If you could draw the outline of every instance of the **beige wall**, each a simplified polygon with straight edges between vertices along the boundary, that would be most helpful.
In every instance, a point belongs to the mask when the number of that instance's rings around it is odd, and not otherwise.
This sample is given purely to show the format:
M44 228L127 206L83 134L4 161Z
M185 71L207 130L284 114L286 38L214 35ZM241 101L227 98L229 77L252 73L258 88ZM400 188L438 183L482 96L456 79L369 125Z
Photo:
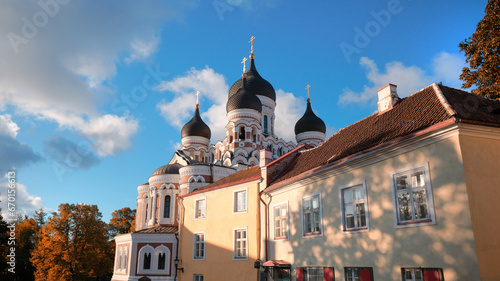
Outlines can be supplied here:
M475 240L479 263L480 276L482 281L495 280L500 280L500 205L498 201L500 198L500 139L491 139L475 136L460 136L460 143L463 153L465 175L468 188L469 203Z
M188 196L183 199L184 213L183 222L181 226L180 254L184 271L180 276L181 280L193 280L193 274L204 274L204 280L256 280L258 271L253 266L258 255L257 244L257 233L258 183L253 183L218 190L197 195ZM233 228L244 228L247 227L249 260L233 260L233 246L234 242L233 233ZM247 213L233 214L233 195L234 191L247 188ZM193 235L197 232L205 232L205 260L193 260ZM206 197L206 219L194 219L194 212L195 200Z
M296 267L309 265L330 266L335 268L335 280L345 280L344 267L354 266L373 267L375 280L401 280L401 267L434 267L443 268L446 280L479 280L479 271L469 209L469 203L458 136L453 137L385 159L383 154L377 157L370 156L375 163L368 164L361 159L348 162L336 168L338 173L280 194L273 195L270 206L288 201L289 212L290 240L270 242L270 259L282 259L292 263L292 272ZM427 162L429 166L436 221L435 225L411 227L395 229L393 196L391 190L391 172ZM343 234L341 228L341 215L339 193L339 187L355 183L364 180L366 184L369 215L369 232ZM323 233L321 237L302 238L301 198L306 195L321 192ZM273 227L271 214L270 233ZM340 173L340 168L348 170Z

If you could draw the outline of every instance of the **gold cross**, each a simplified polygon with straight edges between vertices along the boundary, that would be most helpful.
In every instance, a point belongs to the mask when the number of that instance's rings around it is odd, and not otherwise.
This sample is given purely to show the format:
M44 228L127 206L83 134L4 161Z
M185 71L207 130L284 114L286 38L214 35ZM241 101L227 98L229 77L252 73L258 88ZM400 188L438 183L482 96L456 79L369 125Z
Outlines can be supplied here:
M247 59L248 58L244 57L241 63L243 64L243 73L247 72L246 71L246 63Z
M307 97L309 98L310 97L309 88L312 87L308 84L305 89L307 89Z
M199 102L199 97L200 91L197 91L196 94L196 103L198 106Z
M256 37L255 36L251 36L249 43L251 43L251 53L252 55L254 50L253 43L253 42Z

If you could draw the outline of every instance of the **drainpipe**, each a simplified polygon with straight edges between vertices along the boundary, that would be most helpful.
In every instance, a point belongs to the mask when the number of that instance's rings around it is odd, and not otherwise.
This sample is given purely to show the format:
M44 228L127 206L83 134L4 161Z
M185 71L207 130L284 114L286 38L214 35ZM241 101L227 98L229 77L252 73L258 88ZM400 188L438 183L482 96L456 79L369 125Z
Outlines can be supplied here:
M262 192L259 192L259 199L263 204L265 208L265 213L264 217L265 223L265 230L264 237L265 235L264 244L265 251L264 256L264 261L267 261L268 259L268 215L269 211L268 209L268 205L262 198Z
M176 234L175 235L177 242L176 259L179 260L180 237L182 237L182 231L184 219L184 210L183 201L182 197L178 196L179 214L180 220L179 218L178 227L178 233ZM176 266L175 271L175 279L173 280L177 281L178 279L178 266Z

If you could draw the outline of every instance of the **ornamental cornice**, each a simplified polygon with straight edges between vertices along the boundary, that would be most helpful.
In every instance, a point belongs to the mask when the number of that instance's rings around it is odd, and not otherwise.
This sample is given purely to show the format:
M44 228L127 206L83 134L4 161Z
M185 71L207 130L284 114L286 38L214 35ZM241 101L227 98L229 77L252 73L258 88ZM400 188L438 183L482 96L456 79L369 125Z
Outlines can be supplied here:
M199 175L210 175L210 167L208 166L204 166L190 165L188 166L182 167L179 171L181 178L186 177L184 176Z
M168 174L164 174L166 175L159 175L151 176L149 179L149 184L152 185L160 183L175 183L179 182L180 178L180 175Z

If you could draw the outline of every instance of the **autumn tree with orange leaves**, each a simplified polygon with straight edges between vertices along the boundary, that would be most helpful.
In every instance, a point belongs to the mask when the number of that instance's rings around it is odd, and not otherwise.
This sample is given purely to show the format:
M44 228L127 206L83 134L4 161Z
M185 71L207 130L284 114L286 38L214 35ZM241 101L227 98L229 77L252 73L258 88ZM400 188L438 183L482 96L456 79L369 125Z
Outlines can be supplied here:
M102 216L96 205L76 204L61 204L57 212L53 212L51 217L41 229L37 238L37 243L32 253L31 261L35 269L35 281L55 281L64 280L79 281L110 274L113 267L114 245L109 240L106 223L102 221Z
M135 230L135 221L136 209L133 210L128 207L123 208L118 210L113 211L111 220L109 224L109 232L111 237L121 234L132 232Z

